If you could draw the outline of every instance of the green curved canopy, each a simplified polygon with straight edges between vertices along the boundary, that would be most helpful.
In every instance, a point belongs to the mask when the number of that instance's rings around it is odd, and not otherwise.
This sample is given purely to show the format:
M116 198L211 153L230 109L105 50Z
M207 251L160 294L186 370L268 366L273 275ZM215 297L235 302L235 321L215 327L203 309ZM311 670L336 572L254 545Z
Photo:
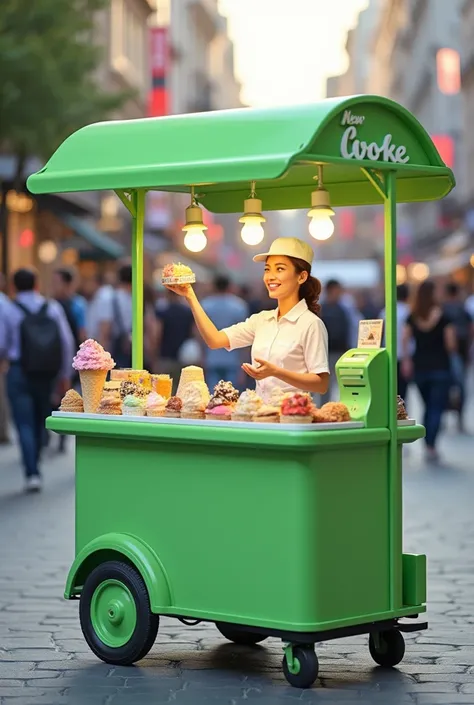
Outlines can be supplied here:
M384 200L361 169L397 171L397 202L434 200L446 196L455 184L453 174L442 161L430 137L417 120L399 104L383 97L362 95L348 98L329 99L308 105L262 109L242 109L124 121L112 121L92 124L71 135L56 151L43 169L28 179L28 187L33 193L66 192L90 190L118 190L131 191L138 189L189 192L191 184L196 185L197 199L212 212L240 212L249 193L249 181L256 181L257 196L262 199L265 210L309 207L318 163L325 163L324 180L333 206L380 204Z

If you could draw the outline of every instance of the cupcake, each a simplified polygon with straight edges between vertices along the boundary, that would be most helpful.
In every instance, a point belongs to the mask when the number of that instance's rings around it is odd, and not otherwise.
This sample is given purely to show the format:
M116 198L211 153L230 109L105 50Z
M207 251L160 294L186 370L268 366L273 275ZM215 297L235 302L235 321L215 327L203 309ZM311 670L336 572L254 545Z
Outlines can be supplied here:
M73 368L79 372L81 384L84 407L84 411L88 413L95 413L99 405L102 392L106 378L108 372L115 367L115 363L110 354L96 341L92 339L88 339L81 344L72 364Z
M62 399L59 407L59 411L73 413L80 413L84 412L84 407L82 398L79 393L73 389L69 389L66 393Z
M269 402L270 405L279 407L280 408L283 401L285 397L291 396L291 393L285 392L282 388L277 386L272 389Z
M166 404L165 411L165 417L170 418L181 418L182 401L179 397L175 396L169 399Z
M116 391L105 391L101 399L97 412L98 414L111 415L122 415L122 403L120 395L117 389Z
M146 389L133 382L127 380L120 383L120 395L122 400L124 400L126 396L131 395L144 398L150 393L149 390Z
M206 419L211 420L220 420L229 421L234 410L237 401L239 397L239 392L233 387L232 383L221 380L214 388L214 393L210 399L205 411Z
M280 423L280 407L269 404L263 404L258 410L254 416L253 419L254 422L267 423Z
M409 418L406 409L405 404L403 398L399 395L397 395L397 420L405 420Z
M221 421L231 421L232 415L233 407L227 404L220 403L215 405L211 407L208 406L205 411L205 416L206 420Z
M224 403L231 404L235 404L238 400L239 396L239 392L234 387L231 382L227 381L220 380L214 388L213 392L213 396L222 398L224 401Z
M261 407L262 407L263 403L262 399L258 396L256 392L252 390L245 390L240 397L237 402L234 410L232 414L232 421L252 422L254 417Z
M301 393L295 393L284 398L281 407L281 422L286 423L301 424L305 423L310 424L313 422L313 418L314 406L311 398L309 394Z
M144 397L136 396L132 394L128 394L123 400L122 405L122 414L128 416L145 416L146 411L145 408L145 401Z
M210 400L209 390L207 386L204 382L191 382L184 387L182 394L182 403L181 418L192 419L205 419L205 411Z
M166 399L160 395L155 392L151 392L146 398L145 409L146 407L146 415L149 417L163 417L165 413Z
M115 393L120 395L121 383L121 382L116 380L113 380L105 382L103 389L103 394L108 393Z
M313 409L313 421L316 423L324 423L347 422L351 420L350 413L346 405L340 402L328 402L319 409Z

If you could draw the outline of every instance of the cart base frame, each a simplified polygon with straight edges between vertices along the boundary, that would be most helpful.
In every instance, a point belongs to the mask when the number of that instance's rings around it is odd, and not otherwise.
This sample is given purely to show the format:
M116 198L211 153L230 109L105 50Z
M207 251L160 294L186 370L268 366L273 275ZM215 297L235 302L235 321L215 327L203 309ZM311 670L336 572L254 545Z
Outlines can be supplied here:
M404 623L395 618L392 619L383 620L313 632L302 632L286 630L282 630L228 622L221 622L236 631L249 632L269 637L279 638L286 642L297 644L312 644L341 638L381 632L395 629L402 632L413 632L427 630L428 622L422 622ZM177 619L188 626L195 626L201 622L216 623L211 620L200 619L174 614L163 614L162 616ZM417 619L419 615L415 614L404 617L410 619Z

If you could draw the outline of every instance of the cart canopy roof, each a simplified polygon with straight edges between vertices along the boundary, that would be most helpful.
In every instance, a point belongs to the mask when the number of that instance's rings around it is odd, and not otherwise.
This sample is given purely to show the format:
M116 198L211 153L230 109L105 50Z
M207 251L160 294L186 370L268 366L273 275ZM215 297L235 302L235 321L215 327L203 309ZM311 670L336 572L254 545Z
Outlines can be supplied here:
M100 122L80 129L64 141L42 170L28 178L28 187L32 193L68 192L92 190L122 190L130 192L136 189L189 192L191 184L196 186L197 200L209 210L215 212L240 212L250 191L249 182L255 180L257 196L262 199L264 210L304 208L310 205L318 163L324 164L324 184L329 191L332 206L382 204L382 197L361 170L397 170L397 202L409 202L439 199L448 194L455 184L452 172L443 162L431 138L413 115L397 103L383 97L363 95L353 97L329 99L308 105L262 109L241 109L133 120Z

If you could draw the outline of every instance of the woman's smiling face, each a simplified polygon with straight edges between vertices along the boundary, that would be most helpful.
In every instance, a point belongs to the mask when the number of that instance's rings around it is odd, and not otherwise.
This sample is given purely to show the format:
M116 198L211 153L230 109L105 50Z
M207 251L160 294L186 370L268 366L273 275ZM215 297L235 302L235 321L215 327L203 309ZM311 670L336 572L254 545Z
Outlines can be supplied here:
M268 257L266 261L263 280L271 299L285 299L290 297L297 293L301 284L306 280L307 276L305 272L298 274L291 260L285 256L273 255Z

